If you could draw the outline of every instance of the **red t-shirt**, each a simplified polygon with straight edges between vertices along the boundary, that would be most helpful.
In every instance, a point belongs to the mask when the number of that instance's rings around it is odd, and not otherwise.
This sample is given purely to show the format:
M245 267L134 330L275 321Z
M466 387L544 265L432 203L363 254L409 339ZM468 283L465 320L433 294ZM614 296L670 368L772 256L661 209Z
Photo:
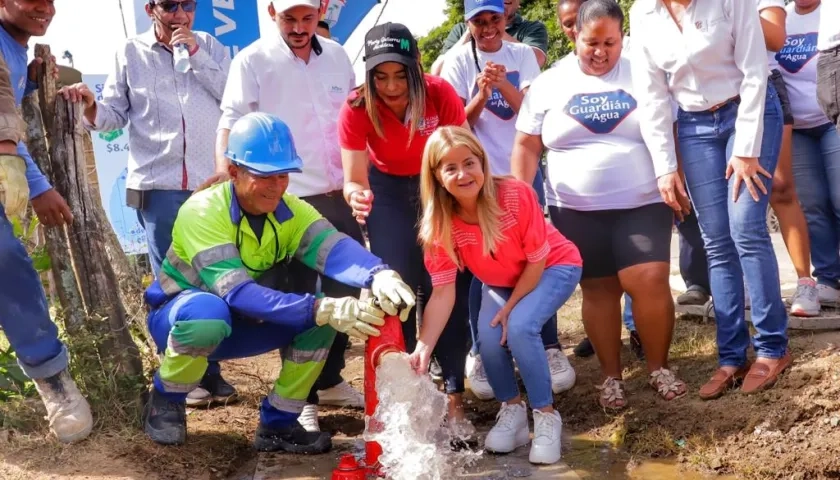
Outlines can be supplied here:
M483 249L483 235L479 226L465 223L457 216L453 217L453 240L455 251L462 265L471 271L482 283L496 287L514 288L528 262L533 263L546 259L546 268L558 265L582 266L582 260L577 247L563 236L555 227L546 221L532 187L523 182L513 179L504 179L498 183L497 200L503 211L501 222L502 233L505 238L497 246L492 256L485 256ZM436 246L425 252L425 264L434 286L454 283L458 268L442 247Z
M426 106L423 118L409 145L410 125L399 118L385 105L377 100L377 107L384 138L377 134L363 106L354 109L348 104L359 97L358 90L353 92L342 107L338 123L341 148L358 151L368 149L371 163L384 173L399 176L412 176L420 173L422 155L428 138L438 126L462 126L466 120L466 116L464 104L451 85L441 78L424 74L426 86Z

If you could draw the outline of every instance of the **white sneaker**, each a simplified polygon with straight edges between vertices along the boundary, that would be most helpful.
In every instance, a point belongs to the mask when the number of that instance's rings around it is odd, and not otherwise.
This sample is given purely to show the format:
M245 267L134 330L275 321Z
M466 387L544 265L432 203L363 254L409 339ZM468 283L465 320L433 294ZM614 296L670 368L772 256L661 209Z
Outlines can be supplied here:
M50 431L55 435L60 442L71 443L85 439L91 432L93 423L89 404L79 391L75 383L66 369L49 378L33 380L46 408L47 414L46 418L49 422Z
M561 458L561 448L562 420L559 414L556 410L551 413L544 413L538 410L533 410L534 422L534 436L529 455L529 462L537 464L552 464L558 462Z
M510 453L518 447L528 443L530 435L526 408L524 403L510 405L506 403L502 403L499 411L496 417L496 423L488 433L485 439L485 449L492 452L499 453Z
M357 408L364 408L365 404L363 395L349 384L343 381L335 386L325 390L318 390L319 405L327 405Z
M479 400L489 400L494 398L494 393L488 381L480 354L473 355L468 353L466 364L467 377L470 389Z
M318 407L315 405L306 403L298 419L298 423L308 432L319 432L320 428L318 422Z
M819 315L821 308L818 291L815 281L809 278L804 278L799 280L796 291L791 298L791 302L790 313L795 316L802 317L813 317Z
M570 364L568 359L561 349L557 348L552 348L545 351L551 375L552 392L556 394L569 390L574 386L576 379L576 373Z
M826 285L818 284L817 287L819 301L822 305L830 307L837 307L840 302L840 289L833 288Z

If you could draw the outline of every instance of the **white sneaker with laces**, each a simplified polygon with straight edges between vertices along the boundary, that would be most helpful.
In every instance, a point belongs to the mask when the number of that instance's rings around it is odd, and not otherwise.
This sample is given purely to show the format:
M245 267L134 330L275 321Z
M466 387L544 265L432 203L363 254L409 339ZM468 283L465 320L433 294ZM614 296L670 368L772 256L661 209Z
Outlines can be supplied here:
M798 281L797 289L791 299L791 304L790 311L792 315L800 317L813 317L819 315L821 308L818 290L815 281L809 278L803 278Z
M572 388L576 381L576 374L568 359L561 349L557 348L552 348L545 351L551 375L552 392L556 394L566 391Z
M840 302L840 289L835 288L822 284L818 284L816 288L817 288L819 301L823 306L833 307L837 307Z
M483 363L479 354L474 355L468 354L466 365L467 377L470 389L479 400L490 400L494 398L494 394L487 378Z
M318 409L317 405L310 404L306 404L303 409L298 419L298 423L308 432L319 432L320 428L318 422Z
M335 386L325 390L318 390L319 405L328 405L344 407L359 408L364 408L365 403L363 394L358 391L345 381L343 381Z
M510 453L518 447L528 443L530 435L526 406L522 403L511 405L503 402L499 411L496 417L496 423L488 433L485 439L485 449L492 452L499 453Z
M71 443L82 440L90 434L93 424L92 416L88 402L81 394L72 378L66 369L48 378L34 380L36 388L46 408L47 414L45 418L49 421L49 429L61 443Z
M529 455L529 462L537 464L552 464L558 462L561 458L562 419L556 410L551 413L545 413L538 410L533 410L534 422L534 436Z

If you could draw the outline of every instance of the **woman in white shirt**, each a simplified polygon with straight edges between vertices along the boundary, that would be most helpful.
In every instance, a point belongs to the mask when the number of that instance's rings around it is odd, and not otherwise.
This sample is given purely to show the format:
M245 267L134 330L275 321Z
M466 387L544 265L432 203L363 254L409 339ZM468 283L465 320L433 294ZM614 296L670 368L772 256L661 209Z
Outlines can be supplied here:
M821 7L821 0L797 0L787 6L787 38L785 44L776 57L791 98L793 121L793 174L802 208L806 216L811 244L810 261L814 266L820 303L833 306L840 300L840 255L837 250L840 243L840 156L840 137L835 126L826 116L817 102L817 62L820 54L817 47Z
M786 38L785 27L786 17L784 0L756 0L768 57L770 73L769 81L775 88L783 114L784 127L779 157L773 177L773 185L770 197L770 205L777 216L784 241L798 278L797 288L791 299L790 311L793 316L812 317L820 314L820 306L816 284L810 273L810 245L806 220L799 203L792 173L792 136L794 120L791 111L791 104L787 88L776 57L778 51L784 47Z
M510 160L516 131L515 124L522 100L533 80L541 73L534 50L526 44L505 41L505 6L503 0L465 0L465 21L470 34L470 42L456 46L449 52L440 76L454 87L457 94L464 102L468 123L488 154L492 175L511 175ZM474 279L470 291L470 325L473 342L471 356L468 360L467 371L472 391L480 399L492 399L493 393L487 380L479 353L478 314L481 298L481 281ZM541 337L551 369L553 393L559 393L574 387L575 372L560 348L556 316L543 325ZM541 203L544 204L544 190L542 174L539 170L532 184Z
M630 22L634 40L633 50L634 86L639 102L642 131L653 159L659 189L666 202L676 210L685 193L674 149L676 132L684 174L699 221L707 253L717 329L719 368L699 392L703 399L717 398L742 380L741 392L750 393L770 387L791 363L786 331L788 318L781 297L778 267L765 219L782 133L782 112L774 87L767 82L769 73L765 44L755 2L738 0L637 0L631 9ZM743 277L750 288L752 322L757 332L753 344L758 359L751 366L746 359L751 337L745 318L745 295ZM673 99L679 107L674 128L670 103Z
M580 7L577 23L577 60L562 63L545 72L533 83L523 103L516 126L518 131L512 159L514 175L527 182L533 178L537 159L547 147L547 199L552 222L562 234L577 245L583 260L582 281L584 326L600 362L604 378L599 402L603 408L618 409L626 406L620 354L621 338L621 297L625 291L630 294L649 373L649 383L667 401L686 394L686 385L668 369L668 354L674 323L674 307L669 287L670 243L673 213L659 195L651 157L641 135L629 59L621 56L624 14L615 0L589 0Z

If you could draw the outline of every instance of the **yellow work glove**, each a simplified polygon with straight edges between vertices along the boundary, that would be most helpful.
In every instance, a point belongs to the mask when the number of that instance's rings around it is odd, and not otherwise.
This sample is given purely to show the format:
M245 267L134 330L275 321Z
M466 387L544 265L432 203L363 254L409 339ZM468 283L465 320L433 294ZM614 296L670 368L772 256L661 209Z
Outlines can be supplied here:
M412 289L403 281L398 273L392 270L382 270L374 275L371 287L371 293L378 302L381 308L389 315L398 315L403 323L407 320L409 313L416 303L415 295Z
M363 301L352 297L334 298L327 297L319 299L315 315L315 325L322 326L328 324L338 331L363 340L367 340L369 336L379 336L380 332L376 327L384 325L385 312L378 308L370 301Z
M4 207L7 216L20 216L25 212L29 199L29 186L26 177L26 164L23 158L16 155L4 154L0 154L0 202Z

